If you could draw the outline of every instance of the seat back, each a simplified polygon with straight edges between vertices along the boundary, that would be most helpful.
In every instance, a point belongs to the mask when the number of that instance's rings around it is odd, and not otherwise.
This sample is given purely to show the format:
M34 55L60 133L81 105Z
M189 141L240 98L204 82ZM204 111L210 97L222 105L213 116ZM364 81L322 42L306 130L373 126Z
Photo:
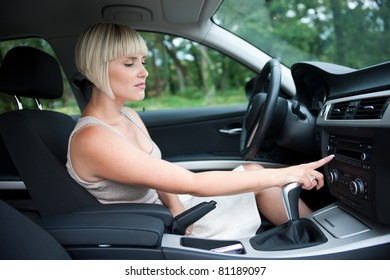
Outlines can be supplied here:
M16 210L4 202L0 200L0 222L1 226L0 231L0 260L31 260L35 259L40 260L59 259L63 260L70 259L69 255L63 247L49 234L32 221Z
M100 204L95 198L73 180L68 173L65 166L66 160L68 139L75 125L73 118L65 114L57 112L37 109L22 109L3 113L0 117L0 135L19 174L27 188L37 208L41 215L52 215L72 212L82 207ZM16 47L7 53L0 67L0 92L10 95L40 99L55 99L61 97L63 92L63 81L59 65L55 58L39 50L29 47Z

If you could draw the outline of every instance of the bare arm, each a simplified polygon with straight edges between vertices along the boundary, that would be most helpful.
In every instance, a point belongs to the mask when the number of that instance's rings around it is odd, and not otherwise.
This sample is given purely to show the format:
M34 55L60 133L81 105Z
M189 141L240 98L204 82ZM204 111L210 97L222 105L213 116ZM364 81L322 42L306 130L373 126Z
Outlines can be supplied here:
M160 199L166 207L168 207L174 217L180 214L185 211L185 207L184 206L176 194L173 194L161 191L157 191L158 195Z
M315 170L330 161L334 157L327 157L319 161L286 168L274 169L264 169L256 171L241 172L221 171L213 171L194 173L176 165L160 159L155 158L144 152L131 142L122 137L118 137L115 133L103 127L94 126L82 130L75 135L71 145L72 163L79 176L85 180L94 182L103 179L107 179L131 185L139 185L155 189L163 192L179 194L190 194L196 196L204 196L227 195L248 192L256 192L269 187L276 186L280 187L291 182L300 182L305 189L322 187L324 183L322 174ZM313 184L309 179L313 176L317 178L318 184Z

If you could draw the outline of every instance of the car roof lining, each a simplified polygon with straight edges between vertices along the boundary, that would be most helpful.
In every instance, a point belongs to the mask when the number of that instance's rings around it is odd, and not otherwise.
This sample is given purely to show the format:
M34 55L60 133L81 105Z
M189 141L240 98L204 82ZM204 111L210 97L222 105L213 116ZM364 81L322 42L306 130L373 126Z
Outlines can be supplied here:
M220 50L212 36L221 33L227 35L221 28L215 25L210 19L223 0L199 0L193 1L171 0L129 0L125 2L117 0L70 0L64 1L40 0L38 5L35 1L13 0L0 10L0 25L8 27L0 30L0 40L28 37L40 37L45 39L53 48L60 61L63 69L69 80L78 73L73 61L67 58L73 57L74 47L80 33L89 26L97 22L112 21L128 25L139 31L143 31L165 33L190 39L214 48ZM259 62L255 65L242 54L241 58L251 69L260 69L265 59L260 57ZM222 51L231 56L236 56L225 47ZM282 86L285 90L291 86L291 80L288 76L287 87ZM169 9L173 4L176 9Z
M1 9L0 25L8 27L0 30L0 38L5 39L17 36L23 37L27 34L34 34L49 40L60 37L78 36L88 26L101 21L114 21L126 23L137 29L145 26L150 30L162 32L170 31L172 34L172 25L180 24L185 25L184 29L188 29L189 26L198 24L200 18L210 18L220 4L221 0L203 1L159 0L137 0L127 1L126 6L120 1L85 0L81 1L75 0L69 0L65 2L60 2L48 0L41 0L38 5L33 1L14 0ZM23 22L23 29L21 29L18 22ZM174 10L168 8L174 4L175 8ZM38 18L45 18L45 20L35 20ZM198 32L206 32L202 29L197 31ZM198 34L197 37L204 37ZM29 26L29 30L24 29Z

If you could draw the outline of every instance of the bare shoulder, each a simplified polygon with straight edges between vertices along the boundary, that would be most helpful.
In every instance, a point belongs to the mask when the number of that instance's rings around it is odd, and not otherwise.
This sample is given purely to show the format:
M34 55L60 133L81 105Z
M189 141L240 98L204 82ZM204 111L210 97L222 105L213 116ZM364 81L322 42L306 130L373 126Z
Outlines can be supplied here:
M84 128L75 134L71 144L71 148L72 164L79 177L88 182L96 182L102 179L125 183L130 185L135 184L143 184L146 176L141 174L150 174L152 170L159 169L162 161L158 161L150 155L139 148L134 142L127 139L109 128L97 125L93 125Z
M122 139L116 132L109 128L101 125L87 125L76 132L73 136L71 142L71 149L77 153L83 155L94 154L98 151L103 151L106 149L103 147L108 147L110 143L113 143Z

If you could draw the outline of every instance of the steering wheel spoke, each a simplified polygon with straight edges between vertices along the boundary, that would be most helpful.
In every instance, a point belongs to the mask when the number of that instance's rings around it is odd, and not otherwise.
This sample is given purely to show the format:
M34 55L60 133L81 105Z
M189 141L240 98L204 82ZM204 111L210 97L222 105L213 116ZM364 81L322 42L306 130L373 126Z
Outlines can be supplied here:
M252 159L254 158L261 147L262 143L271 124L275 114L281 81L281 69L279 61L275 59L271 59L266 63L255 82L255 86L253 90L252 97L248 105L247 110L243 124L240 142L240 152L245 160Z

